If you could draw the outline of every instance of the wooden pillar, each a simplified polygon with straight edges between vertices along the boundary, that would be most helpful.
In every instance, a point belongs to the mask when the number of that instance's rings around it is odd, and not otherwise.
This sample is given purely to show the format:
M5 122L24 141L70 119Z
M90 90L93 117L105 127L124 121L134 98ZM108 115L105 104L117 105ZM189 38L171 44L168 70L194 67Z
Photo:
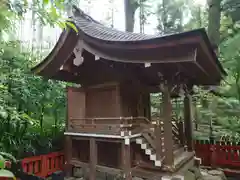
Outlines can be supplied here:
M154 127L154 132L156 139L155 137L156 151L156 156L157 160L160 160L162 157L163 156L162 151L162 139L161 132L162 134L161 127L161 122L159 119Z
M71 177L72 175L72 167L71 163L72 155L72 140L71 136L65 136L65 165L64 170L65 168L66 177Z
M89 180L96 180L96 173L97 157L97 146L96 139L94 138L90 138L90 167L89 176Z
M132 180L131 169L131 156L130 141L128 145L126 142L126 141L127 140L123 141L121 145L122 155L122 162L123 176L125 180Z
M192 111L191 109L192 99L191 95L187 94L186 93L184 100L184 118L185 134L186 142L188 150L188 151L192 151L194 150L193 143L193 138L192 121Z
M178 122L177 126L178 124L179 133L179 137L180 143L183 147L185 144L185 139L184 128L184 124L182 121Z
M173 143L172 124L172 109L170 93L170 89L168 84L166 83L165 83L163 91L163 111L164 125L163 123L164 131L164 145L165 153L164 151L165 156L164 163L166 167L172 167L174 161L173 152L173 147L174 143Z

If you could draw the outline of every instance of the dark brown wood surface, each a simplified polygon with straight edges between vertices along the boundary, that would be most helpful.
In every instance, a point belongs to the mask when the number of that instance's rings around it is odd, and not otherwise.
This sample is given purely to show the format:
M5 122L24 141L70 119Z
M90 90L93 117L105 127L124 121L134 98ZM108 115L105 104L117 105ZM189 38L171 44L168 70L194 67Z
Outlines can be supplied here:
M192 103L191 105L192 101L192 97L188 94L187 94L184 99L184 117L185 131L185 135L187 143L188 151L192 151L194 150L193 143L193 131L192 122L193 124L192 119L192 109L191 111Z
M72 140L71 136L65 136L65 154L64 152L65 156L65 167L64 169L66 173L66 177L71 177L72 175L72 166L70 162L71 162L72 156Z
M90 163L89 161L90 165L89 180L96 180L96 173L97 157L98 157L97 150L97 146L96 139L94 138L90 138Z
M172 109L170 97L170 86L167 81L164 85L163 100L163 108L164 118L163 122L164 128L164 145L165 153L164 151L165 157L164 162L166 166L171 167L173 164L173 144L174 146L172 135Z
M123 175L124 179L129 180L133 179L132 178L131 171L131 151L130 144L128 145L127 146L123 140L121 147L122 151L122 163Z

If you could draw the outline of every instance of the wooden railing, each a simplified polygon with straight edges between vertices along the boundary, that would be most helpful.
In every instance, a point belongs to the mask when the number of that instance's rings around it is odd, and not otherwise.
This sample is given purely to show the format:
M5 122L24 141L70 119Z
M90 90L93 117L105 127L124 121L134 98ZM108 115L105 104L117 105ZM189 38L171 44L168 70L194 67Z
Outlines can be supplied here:
M74 132L85 133L105 134L116 135L121 135L121 132L131 131L132 134L139 133L141 132L142 128L141 129L141 124L149 124L150 122L147 118L143 117L116 117L111 118L108 117L104 118L88 118L74 119L70 119L70 123L68 129L68 131Z
M63 170L64 162L64 154L61 152L55 152L48 154L44 155L36 156L25 158L21 161L22 167L24 172L28 174L37 176L42 178L46 178L47 177L53 173L57 171Z
M183 122L179 121L181 122L176 122L174 119L172 122L172 129L173 137L174 141L182 146L186 145L185 144L185 139L184 130L184 126Z
M179 125L178 123L173 120L172 123L172 136L174 143L174 147L166 151L164 138L163 119L157 119L150 121L144 117L114 117L110 118L106 117L104 118L90 118L74 119L70 119L70 122L68 131L72 132L83 133L103 134L108 135L114 135L127 136L137 134L142 134L143 136L148 142L151 146L156 151L157 159L162 160L170 150L173 154L174 148L180 147L178 145L184 146L184 141L182 131L183 133L183 124Z
M158 157L158 159L162 159L164 156L165 147L164 146L164 136L163 121L159 119L157 120L151 122L153 123L146 125L144 125L145 127L144 131L142 133L143 137L148 141L152 148L154 148ZM172 123L172 137L175 145L184 146L184 142L183 123L181 122L177 122L173 120Z
M211 141L195 140L195 148L196 156L202 159L202 165L207 166L212 166L226 168L226 167L239 169L240 165L240 145L232 143L233 142L223 142L225 141L209 143Z
M184 130L184 126L183 122L179 121L178 123L177 121L173 119L172 122L172 133L173 139L176 144L180 144L180 145L184 146L185 141ZM160 123L161 133L165 132L164 131L163 126L164 122L161 120L159 120L161 124ZM156 120L151 123L156 124L157 124L156 121Z

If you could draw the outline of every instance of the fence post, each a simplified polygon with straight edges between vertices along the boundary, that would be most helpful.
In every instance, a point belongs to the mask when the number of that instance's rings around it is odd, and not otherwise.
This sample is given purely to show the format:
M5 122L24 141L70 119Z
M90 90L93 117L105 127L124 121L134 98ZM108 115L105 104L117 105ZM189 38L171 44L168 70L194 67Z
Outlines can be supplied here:
M215 168L216 166L216 146L214 141L214 137L212 136L210 136L210 163L211 167Z
M41 171L40 175L43 179L44 178L46 177L48 172L48 168L47 157L45 155L41 155Z

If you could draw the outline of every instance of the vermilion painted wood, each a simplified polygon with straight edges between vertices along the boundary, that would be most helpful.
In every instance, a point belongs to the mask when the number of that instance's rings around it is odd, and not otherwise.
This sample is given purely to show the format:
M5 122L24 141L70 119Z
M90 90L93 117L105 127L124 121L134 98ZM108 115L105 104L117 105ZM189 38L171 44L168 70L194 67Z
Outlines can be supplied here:
M202 162L203 165L208 166L210 165L210 158L211 156L210 145L205 143L204 141L195 141L195 148L196 156L200 158L201 158Z
M214 164L216 167L234 169L240 169L240 145L232 145L228 142L220 142L211 144L207 141L195 140L195 148L196 156L202 159L202 165L206 166L210 166ZM49 154L45 155L29 157L22 160L22 167L24 172L29 174L33 174L40 177L44 178L59 170L63 170L64 162L64 154L61 152L54 152ZM0 180L7 180L7 178L0 177ZM214 158L212 157L214 152Z
M213 144L210 145L210 143L197 140L196 142L195 140L195 148L196 156L202 159L202 165L206 166L210 166L214 164L216 167L227 168L239 169L240 167L240 145L231 145L231 143L227 142L220 142ZM212 158L213 154L214 152L214 158ZM211 149L212 147L212 151Z
M49 153L51 154L37 156L25 158L22 161L22 167L24 172L30 174L36 175L36 176L44 178L59 170L63 170L64 160L64 156L62 152L52 152L54 153Z

